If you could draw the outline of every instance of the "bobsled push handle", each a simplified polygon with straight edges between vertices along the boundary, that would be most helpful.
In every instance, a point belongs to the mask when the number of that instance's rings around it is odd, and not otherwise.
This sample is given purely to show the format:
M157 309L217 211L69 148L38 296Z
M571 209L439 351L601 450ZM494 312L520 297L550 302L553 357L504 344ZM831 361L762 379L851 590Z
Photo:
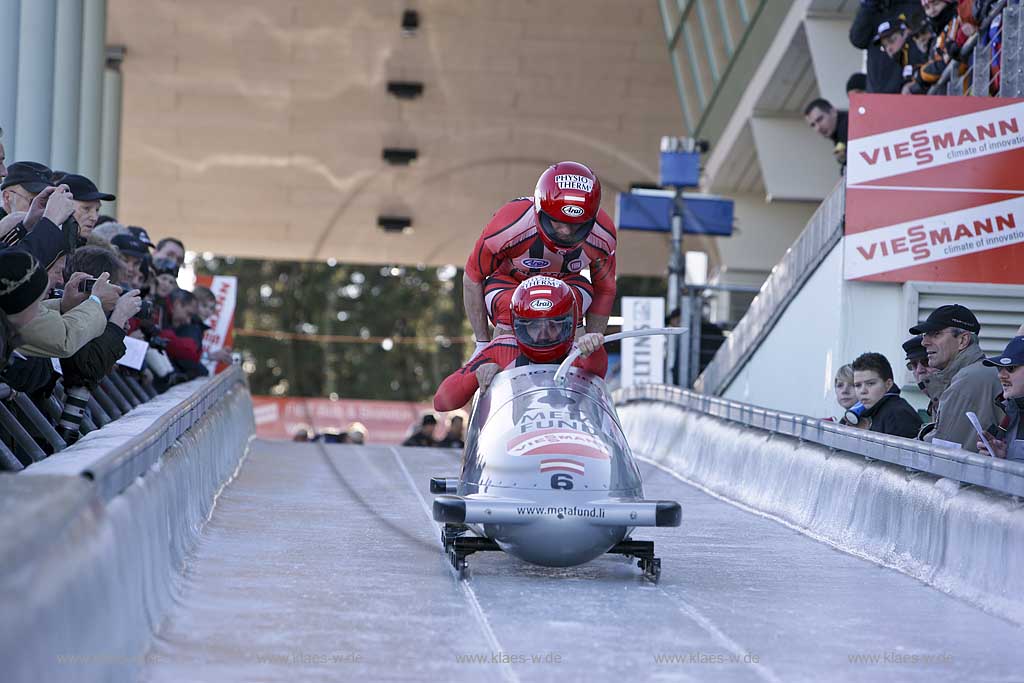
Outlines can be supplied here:
M671 328L653 328L632 330L616 333L605 337L605 343L622 339L636 337L662 335L678 335L686 332L688 328L684 327L673 327ZM553 380L557 383L564 383L569 368L572 364L580 355L580 351L578 347L574 345L573 349L560 365Z

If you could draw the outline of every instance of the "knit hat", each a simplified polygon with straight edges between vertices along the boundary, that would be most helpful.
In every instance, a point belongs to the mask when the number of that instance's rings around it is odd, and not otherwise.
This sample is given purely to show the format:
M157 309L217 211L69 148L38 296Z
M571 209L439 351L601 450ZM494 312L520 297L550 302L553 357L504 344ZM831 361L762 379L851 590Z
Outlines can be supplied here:
M0 309L9 316L20 313L36 302L48 288L48 275L31 254L15 249L0 250Z

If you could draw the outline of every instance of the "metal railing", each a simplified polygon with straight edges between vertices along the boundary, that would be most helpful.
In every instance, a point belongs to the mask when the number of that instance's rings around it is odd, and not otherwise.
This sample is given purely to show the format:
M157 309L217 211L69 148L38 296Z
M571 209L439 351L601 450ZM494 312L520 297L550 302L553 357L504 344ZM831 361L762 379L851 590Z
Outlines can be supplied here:
M6 384L0 384L0 471L17 472L67 448L68 444L54 426L63 412L67 398L62 383L58 382L51 396L37 403L24 393L15 391ZM79 429L83 436L108 424L158 395L156 390L148 380L140 381L115 369L90 391L91 395Z
M623 388L612 394L617 406L634 402L653 401L675 405L690 411L820 445L830 449L902 466L910 470L923 472L1015 496L1024 496L1024 464L980 455L966 451L941 447L914 440L856 429L833 422L763 408L664 385L643 385Z
M125 443L106 452L97 457L75 462L72 466L74 472L94 482L101 497L105 500L110 500L120 494L138 477L143 475L172 445L180 437L197 423L209 409L218 403L231 391L240 386L245 386L245 376L240 366L231 366L219 374L207 380L183 400L151 423L146 429ZM46 469L51 463L44 463L42 469ZM67 473L67 468L62 468L62 472Z

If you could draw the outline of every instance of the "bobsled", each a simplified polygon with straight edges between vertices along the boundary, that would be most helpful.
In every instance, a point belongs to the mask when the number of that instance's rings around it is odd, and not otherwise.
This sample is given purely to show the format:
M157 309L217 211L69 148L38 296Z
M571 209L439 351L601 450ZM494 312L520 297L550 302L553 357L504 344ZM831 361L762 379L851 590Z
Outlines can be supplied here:
M565 567L583 564L607 553L623 555L635 560L645 576L657 582L662 567L652 541L634 540L631 534L641 526L679 527L682 511L677 501L645 499L640 471L623 433L611 396L602 378L581 369L554 365L525 365L498 372L487 391L477 395L468 427L460 477L432 477L433 518L442 524L441 539L448 558L461 579L468 575L467 555L482 551L501 551L538 566Z

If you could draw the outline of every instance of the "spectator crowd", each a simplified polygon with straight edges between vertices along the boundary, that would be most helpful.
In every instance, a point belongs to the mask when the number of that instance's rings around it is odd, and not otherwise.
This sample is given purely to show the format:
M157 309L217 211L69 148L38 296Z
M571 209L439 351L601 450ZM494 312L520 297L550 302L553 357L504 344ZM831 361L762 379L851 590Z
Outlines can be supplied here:
M154 243L144 227L122 225L102 212L102 203L116 200L114 195L101 191L91 179L77 173L51 169L34 159L7 162L0 130L0 387L5 395L27 395L67 444L78 439L83 416L92 392L103 379L116 372L162 391L177 383L207 374L201 343L216 302L211 290L199 287L190 292L177 287L177 275L186 254L182 241L168 236ZM125 356L127 337L147 344L144 365L138 371L116 363ZM6 429L0 433L5 444L25 466L30 462L23 449ZM28 433L47 454L53 446L39 432L47 427L33 424ZM63 414L57 414L52 400L55 394L63 397ZM232 362L229 349L208 360Z
M889 94L927 94L928 90L939 82L948 65L955 62L952 78L960 79L966 93L971 78L989 78L989 92L995 94L999 90L1001 31L998 16L986 25L986 19L998 0L862 0L848 35L853 46L866 51L866 73L852 74L845 88L848 95L859 92ZM845 166L847 138L847 112L839 109L826 99L817 98L804 107L804 117L810 127L833 143L833 153L840 165ZM969 39L977 34L977 41L992 47L992 65L988 74L972 74L961 60L961 51Z
M913 336L904 342L906 368L929 401L926 411L916 411L902 396L890 361L880 353L866 352L838 370L834 378L835 397L843 413L840 423L885 434L919 439L1003 458L1024 460L1024 446L1017 438L1021 404L1024 399L1024 361L1024 337L1013 337L1001 355L986 359L977 341L981 326L973 312L958 303L939 307L924 322L908 330ZM999 0L861 0L848 37L855 48L866 50L866 72L852 75L845 86L848 96L858 92L912 95L924 94L941 81L945 71L967 91L973 79L988 78L988 93L997 95L1000 82L1001 17ZM820 98L807 103L803 114L810 128L833 143L833 153L841 167L845 167L849 113ZM970 73L962 51L970 38L993 50L989 73ZM985 433L983 440L967 414L972 412Z
M912 336L903 343L907 370L929 401L926 411L916 411L901 395L901 389L896 384L892 366L884 355L872 352L861 354L851 364L842 366L835 375L834 386L837 402L844 413L841 424L886 434L927 441L937 445L960 448L986 455L1024 461L1024 443L1018 434L1024 390L1024 336L1012 337L1001 354L986 358L979 345L980 322L971 310L959 304L938 306L923 322L909 329ZM968 415L974 414L984 433L980 435Z

